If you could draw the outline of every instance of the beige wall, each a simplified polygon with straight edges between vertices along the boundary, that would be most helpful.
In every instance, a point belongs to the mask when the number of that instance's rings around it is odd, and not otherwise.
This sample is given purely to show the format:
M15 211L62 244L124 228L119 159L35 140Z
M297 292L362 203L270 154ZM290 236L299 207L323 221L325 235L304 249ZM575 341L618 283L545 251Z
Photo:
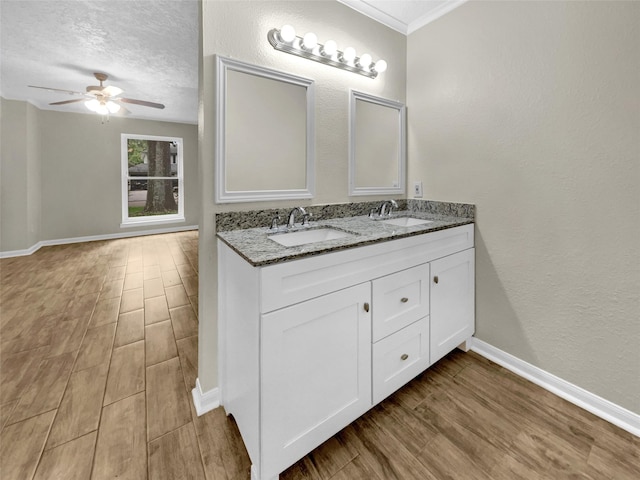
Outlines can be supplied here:
M102 124L99 116L47 111L41 111L42 153L42 240L138 231L179 226L197 225L199 218L199 186L197 176L197 125L192 125L113 117L106 123ZM145 227L121 228L122 213L121 198L121 133L183 137L185 200L185 222Z
M109 122L102 124L98 116L40 110L28 103L2 99L2 222L0 242L0 251L25 250L44 240L55 240L78 237L137 232L152 229L197 225L199 220L199 184L197 174L197 125L191 125L112 117ZM152 226L121 228L121 133L183 137L184 142L185 222Z
M200 174L202 185L202 214L200 224L200 338L199 379L203 390L209 390L217 386L216 260L214 215L216 211L276 207L282 207L283 213L293 205L301 205L348 202L348 113L350 88L401 102L405 101L406 77L406 37L370 19L335 1L217 1L203 0L203 68L201 80L201 157ZM315 79L316 177L316 197L309 201L270 202L216 206L213 201L214 197L215 67L214 58L216 54L310 78ZM310 30L318 35L320 44L332 37L342 50L350 44L360 53L369 52L374 59L383 58L387 60L390 69L375 80L274 50L267 41L267 31L287 23L293 25L300 35ZM368 198L358 197L358 201Z
M409 180L424 180L426 198L474 203L477 207L477 337L499 348L636 413L640 413L640 301L640 2L469 2L408 37Z
M26 197L28 220L27 219L28 230L27 237L29 245L34 245L39 241L42 233L42 193L40 188L42 171L41 164L41 123L39 113L39 109L31 104L27 104L27 133L26 137L27 141L27 193Z
M39 153L40 147L38 110L28 103L8 100L1 98L0 103L0 221L0 251L24 250L34 245L40 239L40 168Z

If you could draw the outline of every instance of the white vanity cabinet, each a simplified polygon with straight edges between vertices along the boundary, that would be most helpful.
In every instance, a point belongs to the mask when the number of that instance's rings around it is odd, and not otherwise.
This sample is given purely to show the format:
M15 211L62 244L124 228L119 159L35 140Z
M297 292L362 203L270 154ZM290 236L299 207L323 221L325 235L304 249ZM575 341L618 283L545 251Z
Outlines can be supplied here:
M339 431L472 335L474 331L474 226L471 224L259 267L252 266L223 242L218 242L219 278L219 333L221 402L227 413L234 416L252 462L252 480L274 480L284 470Z

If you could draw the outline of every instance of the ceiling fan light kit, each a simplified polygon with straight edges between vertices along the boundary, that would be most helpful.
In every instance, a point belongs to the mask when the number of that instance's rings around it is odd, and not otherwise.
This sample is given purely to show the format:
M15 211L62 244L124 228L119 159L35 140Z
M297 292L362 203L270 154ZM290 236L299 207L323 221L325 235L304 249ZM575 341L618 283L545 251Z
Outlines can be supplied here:
M77 91L29 85L32 88L36 88L65 93L71 95L79 95L83 97L76 99L50 103L50 105L63 105L80 102L83 102L87 109L104 117L111 114L120 113L129 114L130 112L120 104L125 103L160 109L166 108L163 104L141 100L117 97L124 91L121 88L110 85L105 87L102 83L108 79L108 74L97 72L94 75L101 85L86 86L86 93ZM85 100L88 96L89 100Z
M121 108L119 104L113 101L109 100L105 101L104 99L100 100L96 98L86 101L84 103L87 108L92 111L102 115L105 115L117 113Z

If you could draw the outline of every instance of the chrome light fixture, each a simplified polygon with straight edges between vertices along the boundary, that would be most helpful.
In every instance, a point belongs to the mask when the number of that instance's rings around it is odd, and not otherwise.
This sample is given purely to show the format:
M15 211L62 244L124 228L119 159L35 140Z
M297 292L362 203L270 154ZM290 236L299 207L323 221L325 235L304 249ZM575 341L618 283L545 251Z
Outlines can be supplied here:
M279 29L273 29L268 32L268 40L274 49L295 55L339 68L371 78L375 78L387 69L387 62L381 59L374 63L371 55L366 53L357 58L355 48L347 47L342 51L338 50L336 42L328 39L324 44L319 44L317 36L311 32L306 33L303 37L297 36L294 28L289 25L285 25Z

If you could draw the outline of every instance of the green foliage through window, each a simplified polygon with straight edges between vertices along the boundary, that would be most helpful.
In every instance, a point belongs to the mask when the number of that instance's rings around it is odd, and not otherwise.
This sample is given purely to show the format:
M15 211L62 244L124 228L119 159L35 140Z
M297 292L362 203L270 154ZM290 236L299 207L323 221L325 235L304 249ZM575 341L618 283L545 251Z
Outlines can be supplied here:
M147 140L135 139L128 139L127 143L128 159L128 164L129 168L139 164L144 163L144 159L147 154L148 149Z

